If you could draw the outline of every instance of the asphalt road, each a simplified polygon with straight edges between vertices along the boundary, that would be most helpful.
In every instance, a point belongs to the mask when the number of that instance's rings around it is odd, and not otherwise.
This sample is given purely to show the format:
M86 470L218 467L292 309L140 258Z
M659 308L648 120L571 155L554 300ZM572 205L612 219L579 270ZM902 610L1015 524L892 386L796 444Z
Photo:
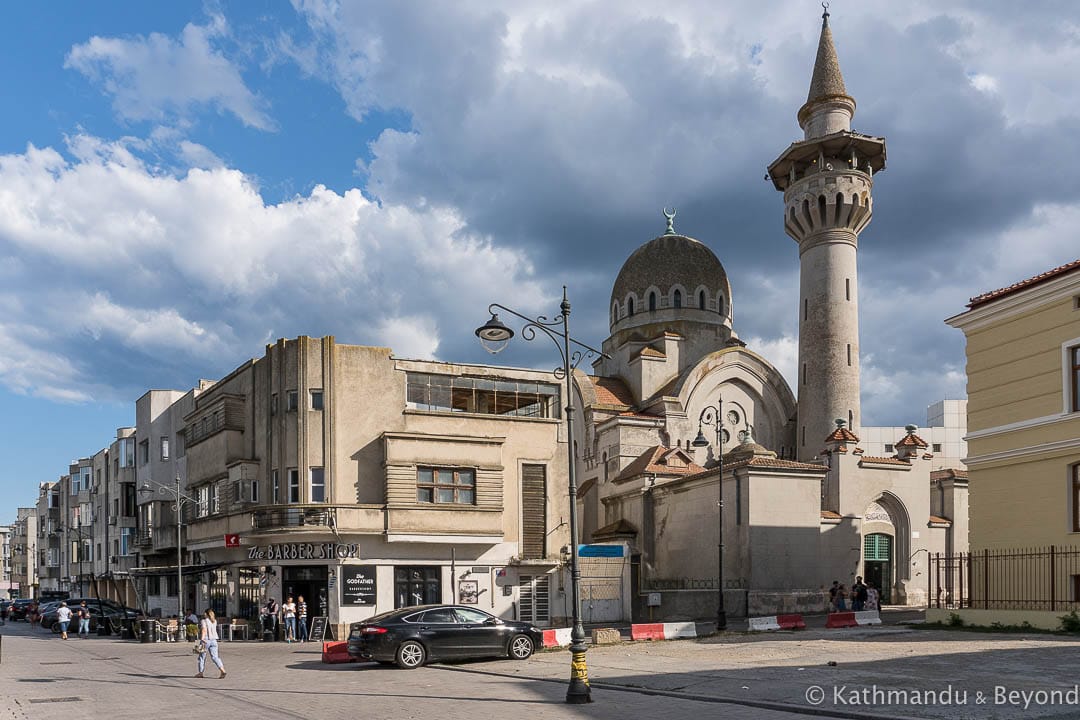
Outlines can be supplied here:
M157 720L202 716L275 720L279 718L425 718L482 720L508 718L715 718L789 720L808 717L895 718L1063 719L1080 717L1080 697L1073 702L1063 693L1074 686L1080 639L1046 635L981 634L886 627L840 631L820 629L763 635L732 634L693 641L623 644L589 649L588 660L594 703L577 707L563 703L570 656L564 651L541 652L525 663L506 660L433 665L408 672L372 664L323 665L318 646L257 643L221 643L228 677L219 681L209 668L206 679L194 679L195 660L186 643L143 644L106 638L64 641L16 622L0 629L0 717L4 719L150 718Z

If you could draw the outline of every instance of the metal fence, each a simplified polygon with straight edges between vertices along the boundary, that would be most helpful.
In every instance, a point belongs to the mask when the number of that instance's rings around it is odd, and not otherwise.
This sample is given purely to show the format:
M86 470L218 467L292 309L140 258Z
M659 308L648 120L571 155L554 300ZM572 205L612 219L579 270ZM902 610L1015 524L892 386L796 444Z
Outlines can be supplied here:
M1051 546L1042 548L985 550L949 555L938 554L930 556L930 607L952 609L962 608L1059 611L1080 610L1080 548L1068 546Z

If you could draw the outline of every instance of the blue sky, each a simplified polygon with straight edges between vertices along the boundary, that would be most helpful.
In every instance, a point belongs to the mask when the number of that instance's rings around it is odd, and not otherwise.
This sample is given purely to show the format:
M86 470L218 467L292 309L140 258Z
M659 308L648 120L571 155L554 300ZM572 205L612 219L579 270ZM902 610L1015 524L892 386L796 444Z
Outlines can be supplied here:
M761 179L765 168L799 133L794 114L805 99L820 23L818 3L791 0L638 2L310 2L39 3L8 6L0 32L4 112L0 117L0 419L0 523L35 499L37 483L58 477L72 459L93 454L133 420L135 399L149 388L189 388L201 377L218 378L277 338L332 333L342 342L390 345L398 355L485 362L471 334L489 301L509 302L527 313L554 312L562 284L570 286L576 334L595 345L605 336L609 292L620 265L633 249L664 230L661 207L678 207L677 230L707 242L728 268L738 334L790 377L795 363L797 252L781 228L782 199ZM888 139L889 168L875 179L875 218L860 241L863 409L866 424L922 424L928 403L964 394L962 336L942 323L974 295L1076 259L1080 196L1079 133L1080 8L1065 1L1025 6L996 1L892 3L833 1L832 25L848 90L858 101L854 129ZM545 366L544 348L520 346L499 357L509 364Z

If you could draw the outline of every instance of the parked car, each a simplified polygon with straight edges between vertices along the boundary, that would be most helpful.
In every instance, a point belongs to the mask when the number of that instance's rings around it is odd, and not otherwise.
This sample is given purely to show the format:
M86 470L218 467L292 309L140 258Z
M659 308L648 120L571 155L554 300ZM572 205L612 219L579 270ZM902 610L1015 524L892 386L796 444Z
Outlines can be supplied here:
M375 616L364 621L351 624L347 647L350 657L388 664L395 663L401 668L412 669L431 661L506 656L520 660L528 659L542 642L542 630L528 623L503 620L473 607L453 605L428 605L403 608Z
M107 600L99 601L91 598L74 598L74 605L71 599L66 601L73 614L69 628L69 632L78 632L77 613L81 600L86 599L90 617L90 632L95 632L103 617L111 621L110 630L119 628L123 620L128 619L135 616L135 612L113 601ZM42 615L41 626L50 629L55 633L59 633L60 629L57 614L59 602L42 605Z
M26 620L27 612L28 608L36 602L33 598L20 598L13 601L12 605L9 611L9 619L14 620Z

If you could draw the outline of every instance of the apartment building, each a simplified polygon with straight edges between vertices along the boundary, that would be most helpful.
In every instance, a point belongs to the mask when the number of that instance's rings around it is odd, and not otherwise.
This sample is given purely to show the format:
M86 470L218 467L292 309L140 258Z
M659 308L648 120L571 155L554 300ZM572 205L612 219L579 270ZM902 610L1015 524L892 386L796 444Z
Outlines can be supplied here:
M36 508L22 507L16 509L16 516L11 539L12 574L11 580L18 597L34 597L37 586L37 519Z

